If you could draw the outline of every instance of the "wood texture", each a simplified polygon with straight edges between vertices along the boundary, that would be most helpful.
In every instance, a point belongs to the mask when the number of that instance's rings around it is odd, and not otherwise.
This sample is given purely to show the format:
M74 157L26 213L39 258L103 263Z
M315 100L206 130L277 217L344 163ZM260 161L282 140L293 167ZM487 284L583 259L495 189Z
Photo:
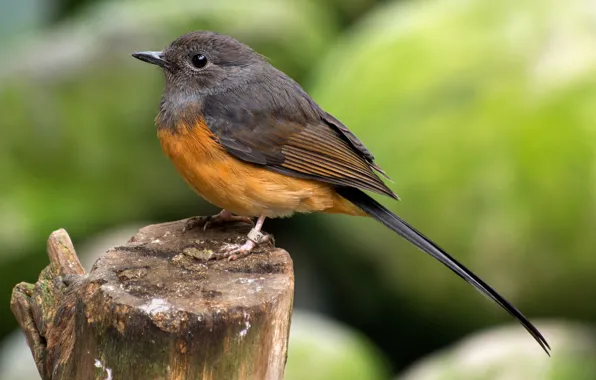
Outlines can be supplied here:
M292 262L286 251L269 246L260 247L253 255L232 262L207 260L225 244L243 242L247 227L235 224L211 229L205 232L200 228L182 233L185 221L144 227L124 245L109 250L95 264L87 275L82 267L65 230L58 230L51 235L48 244L49 266L43 270L36 285L21 283L14 287L11 308L25 334L40 373L43 379L259 379L282 379L285 365L294 285Z

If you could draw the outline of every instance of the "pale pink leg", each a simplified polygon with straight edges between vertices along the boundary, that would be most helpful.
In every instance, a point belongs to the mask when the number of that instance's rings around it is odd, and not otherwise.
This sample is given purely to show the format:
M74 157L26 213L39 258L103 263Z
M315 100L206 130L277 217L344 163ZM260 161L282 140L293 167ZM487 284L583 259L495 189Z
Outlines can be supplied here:
M266 218L263 214L258 219L255 226L249 233L248 238L244 244L240 245L232 245L227 248L221 258L227 257L229 261L232 261L247 255L259 244L269 241L270 237L267 235L265 235L260 232Z

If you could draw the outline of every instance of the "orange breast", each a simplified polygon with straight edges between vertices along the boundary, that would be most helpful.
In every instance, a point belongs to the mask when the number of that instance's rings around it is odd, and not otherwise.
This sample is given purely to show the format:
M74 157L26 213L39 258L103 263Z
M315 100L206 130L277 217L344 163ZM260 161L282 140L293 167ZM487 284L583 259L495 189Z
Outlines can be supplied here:
M288 216L295 212L307 212L320 211L332 213L343 213L353 215L363 215L361 210L337 194L331 185L316 181L300 179L273 172L267 169L236 159L225 151L203 122L193 127L179 126L176 131L165 129L158 129L158 135L163 150L173 163L186 182L201 196L215 205L240 215L249 216L265 215L269 217Z

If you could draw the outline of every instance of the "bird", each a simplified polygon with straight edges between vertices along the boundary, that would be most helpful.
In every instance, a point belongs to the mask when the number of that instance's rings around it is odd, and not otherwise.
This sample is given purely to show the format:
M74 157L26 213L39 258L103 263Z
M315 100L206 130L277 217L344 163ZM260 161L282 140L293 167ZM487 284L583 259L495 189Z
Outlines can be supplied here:
M156 118L157 134L163 151L190 187L204 199L222 209L220 213L207 219L205 225L235 221L252 223L252 218L258 218L244 243L229 247L222 256L232 260L247 254L269 238L260 231L266 218L288 217L295 213L321 212L373 218L440 262L504 309L517 320L549 355L550 346L537 328L514 306L489 285L426 236L370 196L367 192L382 194L395 200L400 200L381 178L390 179L376 162L374 156L342 122L322 109L297 82L275 67L263 56L245 44L230 36L210 31L193 31L179 37L162 51L141 51L133 53L133 57L161 68L165 77L165 84Z

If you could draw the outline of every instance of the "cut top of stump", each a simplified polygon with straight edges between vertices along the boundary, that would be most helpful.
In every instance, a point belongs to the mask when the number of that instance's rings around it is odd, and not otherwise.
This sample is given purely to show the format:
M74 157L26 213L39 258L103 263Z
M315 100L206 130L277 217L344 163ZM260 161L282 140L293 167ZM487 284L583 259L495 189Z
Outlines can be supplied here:
M200 320L203 315L207 320L221 313L228 315L235 310L241 313L251 310L256 313L260 309L265 313L278 297L283 296L293 287L292 261L287 253L268 244L256 248L252 255L233 261L208 259L214 252L218 252L228 244L244 243L243 237L248 230L245 226L233 224L204 231L201 227L183 233L185 220L149 226L143 228L124 245L112 249L102 256L94 265L87 280L88 285L94 284L101 287L101 293L110 298L112 305L121 304L147 313L160 329L171 332L180 329L181 314L192 315ZM95 314L88 310L88 316Z

